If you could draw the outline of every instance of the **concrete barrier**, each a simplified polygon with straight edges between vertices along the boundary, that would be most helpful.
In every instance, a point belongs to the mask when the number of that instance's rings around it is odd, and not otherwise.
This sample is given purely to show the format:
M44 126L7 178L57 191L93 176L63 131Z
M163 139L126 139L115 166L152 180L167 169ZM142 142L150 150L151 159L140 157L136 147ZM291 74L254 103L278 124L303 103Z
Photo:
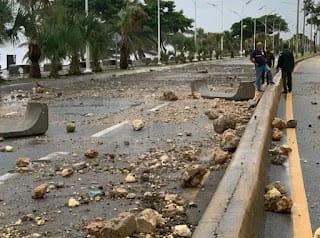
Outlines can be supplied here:
M271 124L273 119L276 114L281 93L280 74L276 74L274 78L276 84L268 87L264 93L251 119L248 124L235 155L201 219L192 237L195 238L260 238L264 222L264 208L263 204L264 200L264 189L267 179L268 160L266 159L271 135Z

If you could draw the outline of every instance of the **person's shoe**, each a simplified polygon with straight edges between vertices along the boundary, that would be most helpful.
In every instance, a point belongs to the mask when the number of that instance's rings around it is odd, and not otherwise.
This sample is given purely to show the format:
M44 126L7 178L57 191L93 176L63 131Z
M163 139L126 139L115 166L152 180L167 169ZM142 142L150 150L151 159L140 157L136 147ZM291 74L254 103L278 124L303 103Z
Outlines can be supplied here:
M288 90L289 93L293 92L291 91L293 90Z
M272 81L268 84L274 85L276 83Z
M260 92L264 92L264 90L259 89L256 91Z
M285 90L282 91L283 94L287 94L287 91Z

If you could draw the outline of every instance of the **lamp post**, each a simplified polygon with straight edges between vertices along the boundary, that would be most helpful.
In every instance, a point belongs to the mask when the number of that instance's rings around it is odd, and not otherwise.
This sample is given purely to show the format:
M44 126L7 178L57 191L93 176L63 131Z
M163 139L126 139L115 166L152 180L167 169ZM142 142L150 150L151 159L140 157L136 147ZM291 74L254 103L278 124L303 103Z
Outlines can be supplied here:
M90 43L86 42L86 66L85 73L91 73L92 71L90 65L90 53L89 44ZM85 12L87 18L88 16L88 0L85 0Z
M197 23L196 25L197 19L197 5L196 0L194 0L194 8L195 8L194 12L195 16L194 31L194 38L195 48L194 61L197 61L197 31L196 27L197 29Z
M298 43L299 39L299 14L300 4L300 0L297 0L297 16L296 31L296 43L295 41L296 45L295 44L296 51L296 55L298 55L298 47L299 41Z
M160 0L158 0L158 65L161 65L161 27L160 29L161 25L160 12Z
M256 49L256 43L255 45L256 37L256 18L254 18L254 29L253 44L253 49ZM263 10L266 6L267 5L264 5L257 10L259 11Z

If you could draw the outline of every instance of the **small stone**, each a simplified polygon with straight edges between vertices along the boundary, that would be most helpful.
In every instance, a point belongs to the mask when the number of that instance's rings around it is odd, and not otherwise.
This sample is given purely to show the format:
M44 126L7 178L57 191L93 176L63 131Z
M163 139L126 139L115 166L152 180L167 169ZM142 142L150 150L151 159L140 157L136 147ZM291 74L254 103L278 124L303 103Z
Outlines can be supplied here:
M178 194L176 194L166 193L165 196L165 201L168 201L173 202L177 201L178 197Z
M120 187L116 187L110 192L110 196L113 198L123 198L127 196L128 194L128 193L127 189Z
M134 193L127 193L129 194L125 197L128 199L135 199L136 198L136 194Z
M288 159L288 155L280 154L276 155L275 155L271 157L271 163L277 165L283 165Z
M287 128L296 128L297 126L297 121L295 120L289 120L286 122Z
M320 119L320 112L317 116L318 119Z
M77 200L73 198L70 198L68 201L68 207L72 208L76 207L80 205L80 202Z
M42 184L33 189L32 194L32 198L35 199L40 199L44 198L44 197L47 192L47 190L49 186L48 184Z
M66 130L68 133L72 133L75 132L76 126L74 122L70 122L66 124Z
M197 92L192 92L192 95L193 99L201 99L201 93Z
M14 148L12 146L8 145L6 146L1 150L4 152L13 152Z
M166 100L170 101L174 101L178 100L178 98L173 91L167 90L169 91L165 91L163 94L163 99Z
M162 217L157 211L148 208L148 209L143 210L137 217L136 220L137 224L137 228L138 232L145 233L149 233L153 232L156 228L158 226L161 224L162 224Z
M91 158L96 158L98 156L98 152L94 149L89 149L87 150L86 150L84 155L86 156L84 157Z
M281 130L287 127L287 125L286 121L285 121L282 119L277 117L276 116L272 122L272 127L275 128L279 128L277 129Z
M166 205L163 211L163 215L166 217L176 217L174 216L178 215L184 214L184 207L182 206L180 206L174 203L169 203L171 204Z
M144 122L142 120L136 119L137 120L133 120L132 123L133 130L138 131L139 131L144 128Z
M18 157L16 160L16 166L19 167L28 167L30 163L30 158L22 157Z
M73 170L70 168L66 168L62 170L61 175L63 177L68 177L72 175L73 174Z
M215 110L209 110L205 112L205 114L210 120L214 120L218 118L219 117L219 113Z
M129 146L130 144L130 142L128 141L124 141L124 145Z
M87 168L87 164L84 162L79 162L72 165L72 167L76 170L82 170L86 168Z
M188 136L188 137L192 136L192 133L190 132L186 132L186 136Z
M272 140L276 141L280 141L281 140L283 136L283 132L278 129L279 128L273 128L272 135Z
M55 187L59 189L60 188L64 188L65 184L64 182L57 182L55 185Z
M313 105L317 105L318 103L314 101L311 101L312 106Z
M229 153L228 152L223 150L222 148L218 147L216 147L213 152L213 159L216 165L217 164L224 164L230 157Z
M135 183L136 182L136 178L135 175L131 174L128 174L125 179L125 182L128 183Z
M221 146L225 151L234 152L238 146L239 142L240 142L240 138L236 135L236 131L232 129L228 129L223 132L221 144L220 144Z
M3 142L4 140L4 138L2 137L0 137L0 142Z
M192 234L188 226L186 225L176 225L173 230L173 234L176 235L180 236L181 237L191 237Z
M100 197L105 195L105 193L103 191L99 190L92 190L88 191L88 196L91 198L95 198L99 196L100 196Z
M185 169L182 173L180 177L181 182L183 187L195 187L200 185L204 176L207 172L207 170L206 166L198 164L194 165L192 165Z

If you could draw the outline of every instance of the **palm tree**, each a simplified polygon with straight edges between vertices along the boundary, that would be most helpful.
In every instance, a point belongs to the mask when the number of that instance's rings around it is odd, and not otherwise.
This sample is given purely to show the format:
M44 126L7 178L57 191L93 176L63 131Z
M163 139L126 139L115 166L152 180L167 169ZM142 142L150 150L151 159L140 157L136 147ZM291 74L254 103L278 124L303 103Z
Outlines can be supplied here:
M143 24L147 19L147 15L144 11L141 5L136 2L131 2L127 1L125 8L121 9L119 14L120 18L120 23L119 23L121 34L120 60L120 69L128 69L128 60L130 53L130 43L132 46L135 41L136 43L138 38L139 40L139 36L143 31Z
M30 68L30 77L35 78L40 78L41 76L39 62L41 55L41 48L39 44L39 31L38 26L42 19L41 17L42 11L46 7L50 6L51 2L50 0L12 0L12 4L17 5L17 13L15 17L13 26L9 31L10 36L13 42L19 39L19 32L22 32L28 39L28 51L27 55L31 63Z

